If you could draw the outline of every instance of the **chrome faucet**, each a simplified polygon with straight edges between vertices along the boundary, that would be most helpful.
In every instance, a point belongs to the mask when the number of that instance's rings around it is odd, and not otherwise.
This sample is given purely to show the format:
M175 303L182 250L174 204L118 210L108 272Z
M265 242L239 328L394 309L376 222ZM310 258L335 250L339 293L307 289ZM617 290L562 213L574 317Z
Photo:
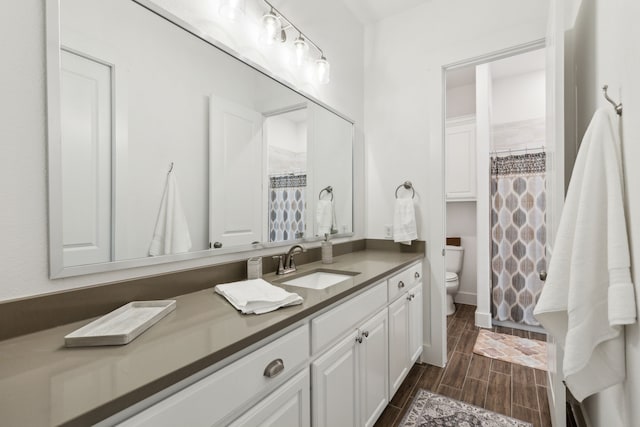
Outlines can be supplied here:
M278 262L278 266L276 272L277 275L282 275L294 272L297 270L296 265L294 260L294 256L305 251L305 249L300 245L294 245L289 249L285 255L274 256L273 258Z

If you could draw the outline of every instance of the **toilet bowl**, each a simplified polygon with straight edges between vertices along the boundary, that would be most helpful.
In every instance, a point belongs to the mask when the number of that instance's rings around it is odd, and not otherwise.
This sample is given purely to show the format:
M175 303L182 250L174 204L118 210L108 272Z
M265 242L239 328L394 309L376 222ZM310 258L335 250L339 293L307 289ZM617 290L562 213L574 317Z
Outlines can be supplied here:
M464 248L457 246L453 246L447 245L446 248L446 305L446 314L451 315L455 313L454 295L456 294L459 288L459 274L462 269L464 250Z
M447 291L446 300L446 314L450 315L454 314L456 310L453 297L457 292L459 288L459 279L457 274L452 272L446 272L446 293Z

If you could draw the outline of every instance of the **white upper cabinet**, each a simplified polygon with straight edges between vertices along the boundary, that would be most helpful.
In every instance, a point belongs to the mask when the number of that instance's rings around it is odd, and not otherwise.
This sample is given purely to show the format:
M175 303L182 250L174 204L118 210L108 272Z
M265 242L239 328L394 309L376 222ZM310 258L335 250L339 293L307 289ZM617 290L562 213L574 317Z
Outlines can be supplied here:
M476 199L476 134L475 117L471 116L446 120L446 137L445 141L446 151L446 197L448 201L468 201Z

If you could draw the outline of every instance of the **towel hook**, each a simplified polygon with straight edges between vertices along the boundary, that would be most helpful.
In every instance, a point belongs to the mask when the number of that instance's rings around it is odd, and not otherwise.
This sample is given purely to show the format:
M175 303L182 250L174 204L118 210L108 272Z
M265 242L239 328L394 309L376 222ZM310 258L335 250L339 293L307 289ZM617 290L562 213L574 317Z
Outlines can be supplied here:
M319 201L320 199L321 201L323 192L326 192L331 196L330 199L332 202L334 197L333 193L333 189L332 186L327 186L320 191L319 196Z
M603 93L604 91L604 96L607 101L612 104L617 114L620 116L622 115L622 103L617 103L612 99L609 96L607 90L608 92L608 85L606 84L602 87Z
M174 165L174 162L171 162L170 167L168 173L171 173L173 169Z
M398 196L398 191L403 187L407 190L411 189L412 193L412 199L415 198L415 190L413 187L412 183L409 181L405 181L405 182L398 186L395 191L395 197L397 200Z

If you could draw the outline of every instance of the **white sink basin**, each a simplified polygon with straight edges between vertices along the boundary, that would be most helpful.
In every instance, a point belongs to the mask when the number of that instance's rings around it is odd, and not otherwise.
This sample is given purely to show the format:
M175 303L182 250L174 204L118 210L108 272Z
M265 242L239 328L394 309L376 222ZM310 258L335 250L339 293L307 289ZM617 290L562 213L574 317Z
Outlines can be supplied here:
M318 290L326 288L350 279L360 273L350 272L328 271L317 271L280 282L281 284Z

